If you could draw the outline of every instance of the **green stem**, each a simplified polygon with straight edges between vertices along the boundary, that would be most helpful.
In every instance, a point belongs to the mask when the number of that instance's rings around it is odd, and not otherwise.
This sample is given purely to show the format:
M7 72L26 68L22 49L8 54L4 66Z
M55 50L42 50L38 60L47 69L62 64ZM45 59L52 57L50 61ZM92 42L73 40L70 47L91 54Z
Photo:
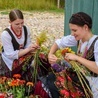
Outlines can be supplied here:
M29 98L30 91L30 87L31 87L29 84L28 88L29 86L28 91L28 98Z
M85 88L83 82L84 82L87 88L92 95L92 92L89 87L84 78L85 77L86 78L82 71L81 70L81 69L77 63L73 61L72 63L71 61L72 66L75 70L78 77L84 90L85 94L87 97L87 98L91 96L88 95L88 93ZM84 76L84 77L83 78L83 76Z

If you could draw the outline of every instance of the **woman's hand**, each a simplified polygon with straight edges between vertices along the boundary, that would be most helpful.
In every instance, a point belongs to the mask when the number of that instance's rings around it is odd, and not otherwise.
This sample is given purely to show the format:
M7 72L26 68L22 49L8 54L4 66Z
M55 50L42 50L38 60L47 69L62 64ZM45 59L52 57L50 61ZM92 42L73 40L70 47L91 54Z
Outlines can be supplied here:
M66 53L65 58L65 59L70 60L72 60L76 61L79 56L75 54L70 53Z
M20 57L30 52L34 52L38 49L40 49L40 45L39 47L38 45L33 43L34 44L31 44L28 48L19 50L18 57Z
M34 52L35 51L38 49L40 49L40 46L35 43L34 45L34 43L29 46L30 51Z
M59 59L53 54L49 54L48 57L49 63L52 64L57 63L55 62Z

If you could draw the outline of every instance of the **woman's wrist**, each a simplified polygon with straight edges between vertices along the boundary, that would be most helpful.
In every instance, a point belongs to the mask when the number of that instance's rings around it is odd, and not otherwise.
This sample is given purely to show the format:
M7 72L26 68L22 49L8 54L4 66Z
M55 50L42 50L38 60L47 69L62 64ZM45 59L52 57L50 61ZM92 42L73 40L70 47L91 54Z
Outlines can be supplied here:
M81 58L80 56L76 56L75 60L78 62L80 62Z

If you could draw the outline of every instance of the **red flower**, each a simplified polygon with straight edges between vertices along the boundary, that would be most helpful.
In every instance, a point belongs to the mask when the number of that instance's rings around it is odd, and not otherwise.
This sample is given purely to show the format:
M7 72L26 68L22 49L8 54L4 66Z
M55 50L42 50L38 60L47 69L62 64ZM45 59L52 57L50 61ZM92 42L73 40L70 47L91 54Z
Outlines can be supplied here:
M19 60L19 64L20 64L25 61L25 57L20 57Z
M78 97L82 95L78 93L80 92L71 92L71 94L72 98L76 98L78 95Z
M46 58L44 53L40 53L39 56L40 58L45 59Z
M64 77L60 76L58 76L57 79L58 81L63 82L65 81Z
M67 79L72 82L72 79L68 76L67 75Z
M69 97L70 95L68 90L64 89L62 89L61 91L60 89L60 94L64 96Z
M58 87L61 85L59 81L58 81L56 82L55 82Z
M5 98L5 94L4 93L0 93L0 98Z

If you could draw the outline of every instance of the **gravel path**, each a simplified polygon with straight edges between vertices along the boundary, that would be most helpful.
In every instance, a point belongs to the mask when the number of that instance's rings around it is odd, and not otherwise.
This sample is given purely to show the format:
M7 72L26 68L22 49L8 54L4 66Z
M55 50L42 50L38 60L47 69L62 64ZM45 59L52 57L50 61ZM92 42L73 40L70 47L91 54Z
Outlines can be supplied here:
M64 33L64 13L57 13L41 12L23 12L24 14L24 20L26 25L30 28L32 36L31 35L33 41L36 35L44 30L47 30L48 31L48 35L51 36L52 40L51 38L52 42L51 40L52 43L55 39L62 37ZM8 14L0 14L0 35L1 33L2 32L4 28L6 28L9 24Z

